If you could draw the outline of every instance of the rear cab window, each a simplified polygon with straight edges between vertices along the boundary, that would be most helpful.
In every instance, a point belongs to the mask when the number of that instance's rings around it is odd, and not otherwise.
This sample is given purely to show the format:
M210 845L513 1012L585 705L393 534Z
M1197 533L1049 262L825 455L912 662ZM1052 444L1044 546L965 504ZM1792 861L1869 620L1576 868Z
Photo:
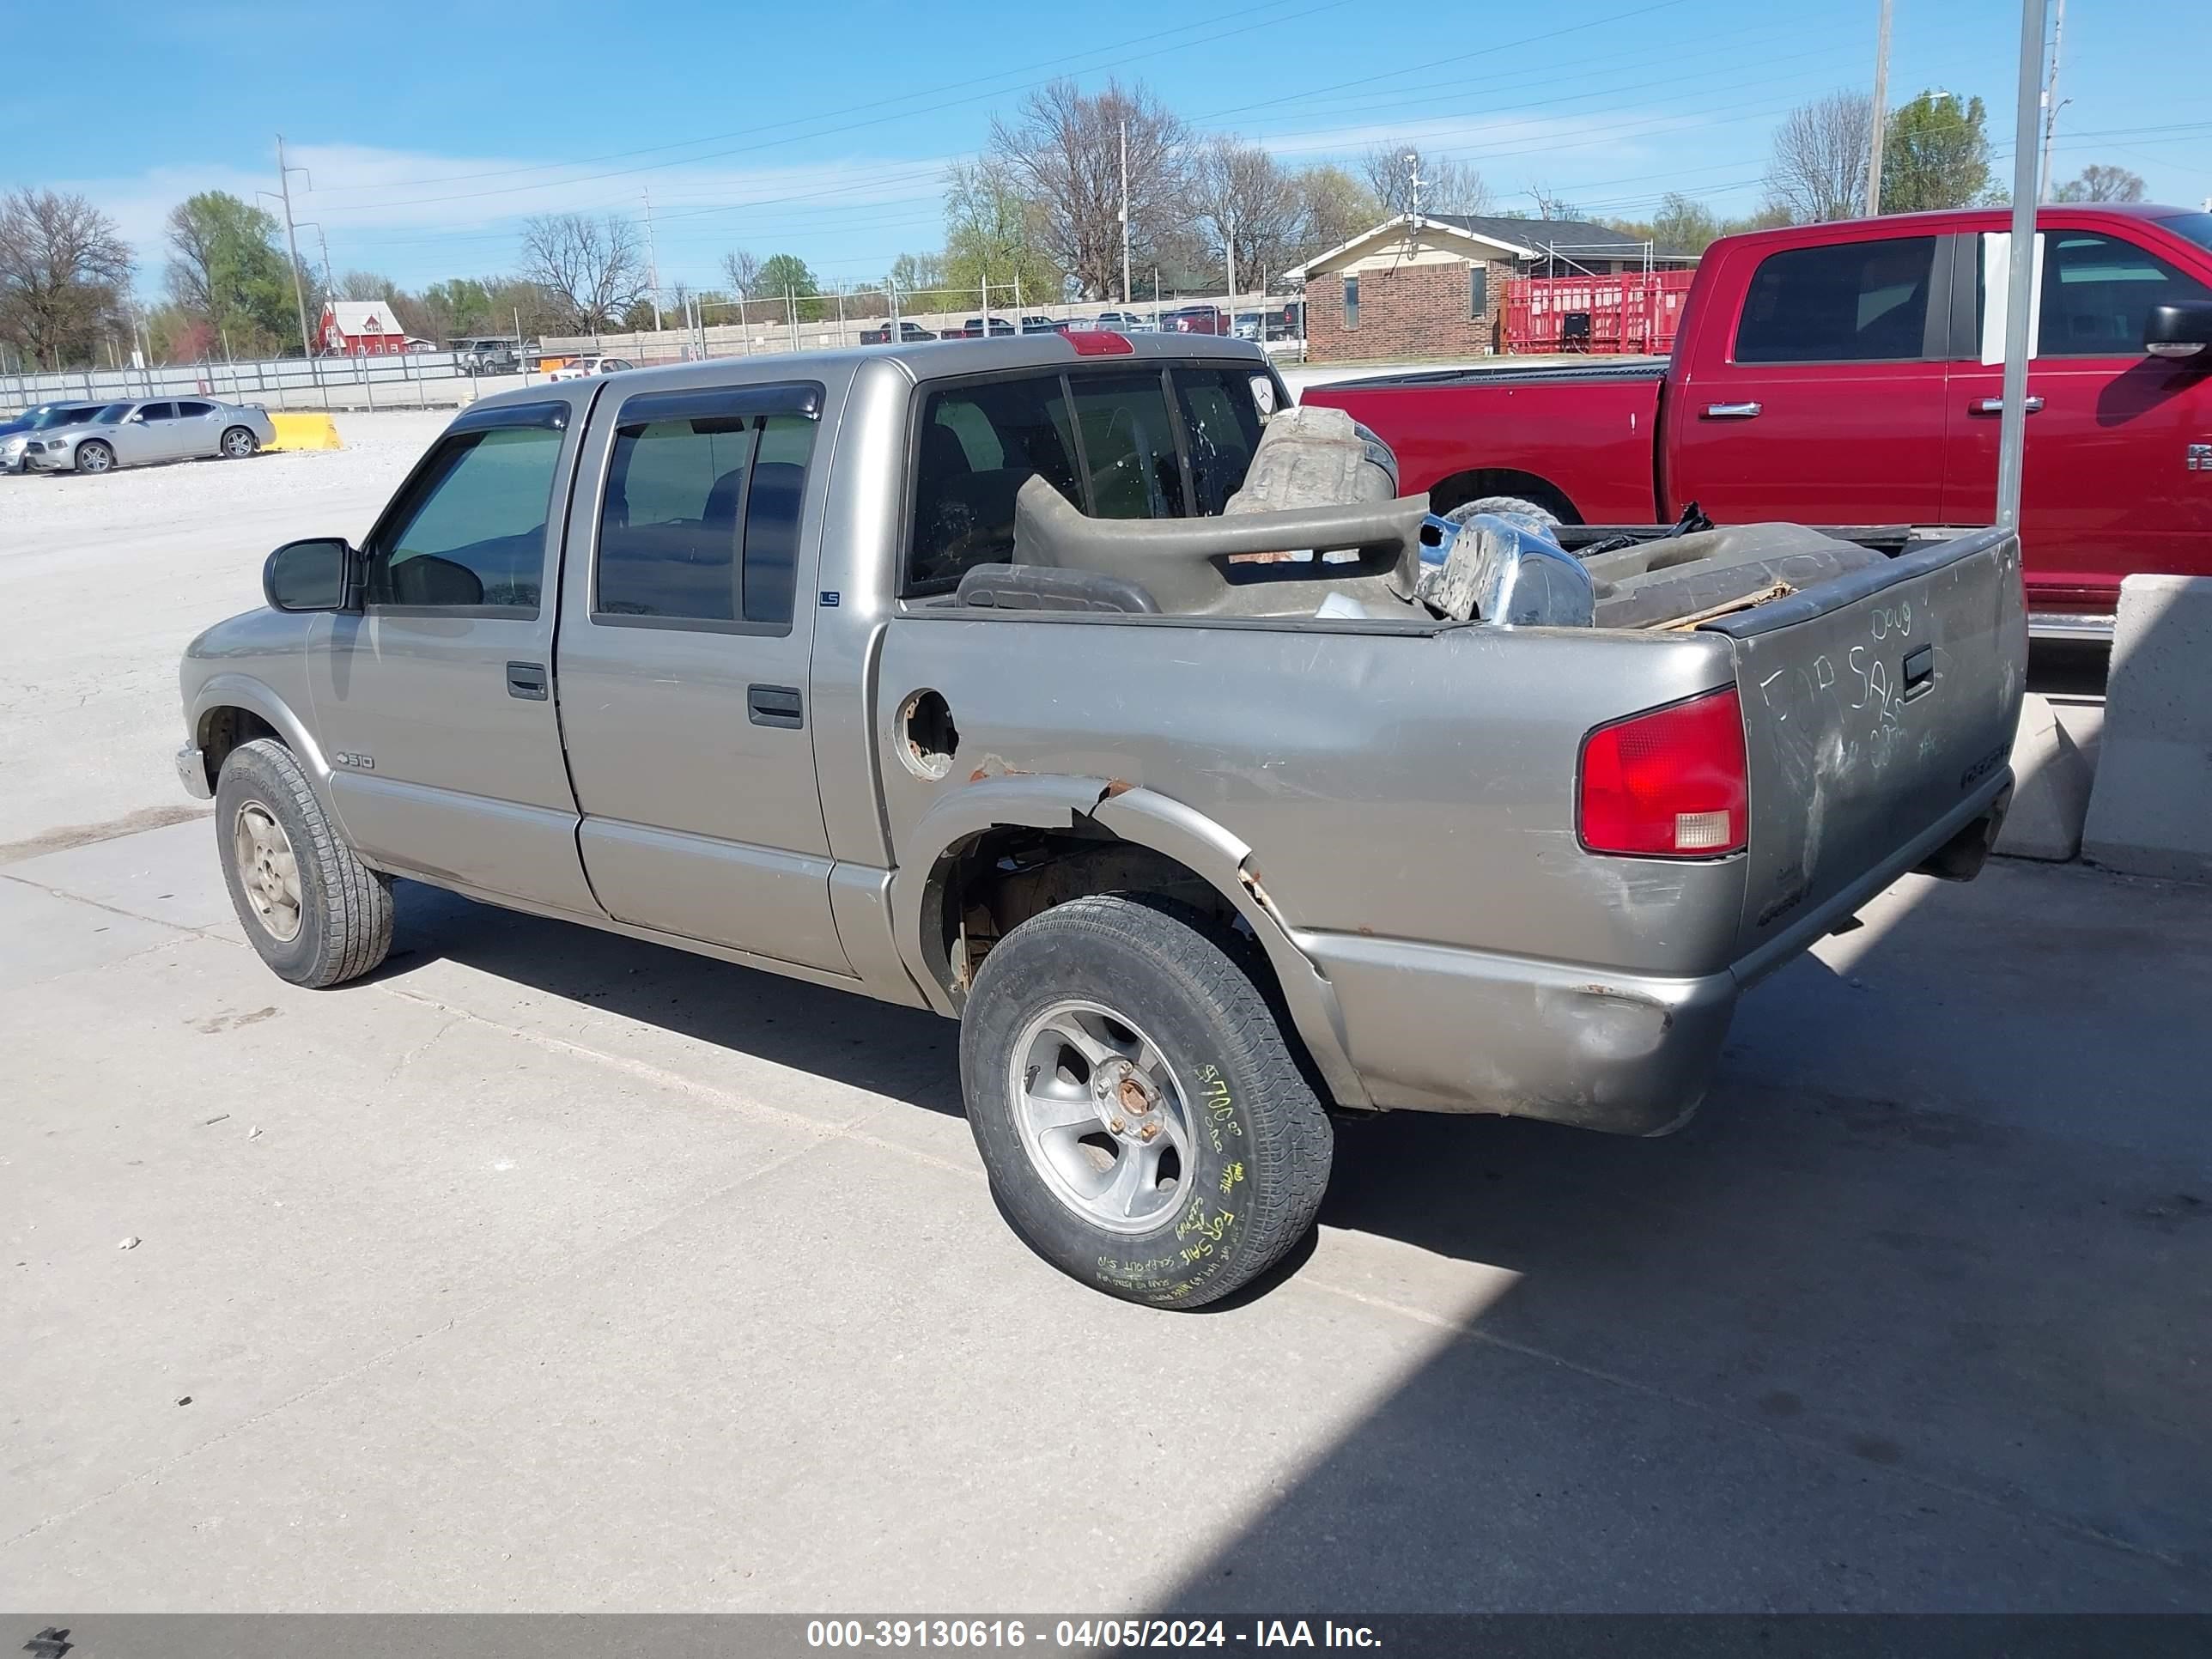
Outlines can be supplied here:
M1761 260L1751 279L1735 335L1732 360L1738 364L1838 363L1920 361L1929 355L1927 336L1937 240L1933 235L1855 241L1781 250Z
M935 383L922 392L915 433L901 597L921 598L950 592L975 565L1007 562L1012 553L1015 497L1030 476L1042 477L1079 508L1092 517L1133 519L1214 515L1243 481L1263 423L1253 383L1267 377L1240 363L1133 366L1125 362L1113 365Z
M672 628L708 632L787 634L793 623L801 508L815 438L817 386L761 386L635 396L619 411L599 512L591 618L595 624Z

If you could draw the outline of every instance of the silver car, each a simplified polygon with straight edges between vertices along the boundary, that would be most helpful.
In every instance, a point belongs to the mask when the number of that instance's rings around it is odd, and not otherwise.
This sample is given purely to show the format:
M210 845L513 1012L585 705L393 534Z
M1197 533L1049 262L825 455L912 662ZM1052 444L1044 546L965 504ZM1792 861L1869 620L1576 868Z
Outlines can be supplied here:
M264 409L200 398L119 401L109 404L86 421L30 434L23 447L22 464L27 471L104 473L118 467L201 458L244 459L275 441L274 428Z

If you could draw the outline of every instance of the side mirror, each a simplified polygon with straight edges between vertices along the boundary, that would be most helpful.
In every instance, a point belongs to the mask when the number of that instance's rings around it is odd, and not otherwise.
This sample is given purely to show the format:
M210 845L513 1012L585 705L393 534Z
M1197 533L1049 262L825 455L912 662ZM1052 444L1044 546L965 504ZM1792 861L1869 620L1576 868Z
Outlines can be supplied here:
M262 586L267 604L274 610L289 612L337 611L355 609L357 556L346 542L339 538L313 538L290 542L274 550L264 564Z
M2188 358L2207 354L2207 347L2212 347L2212 302L2197 301L2151 307L2146 319L2144 349L2152 356L2170 358Z
M126 423L144 423L146 419L145 412L142 410L134 410L126 417Z

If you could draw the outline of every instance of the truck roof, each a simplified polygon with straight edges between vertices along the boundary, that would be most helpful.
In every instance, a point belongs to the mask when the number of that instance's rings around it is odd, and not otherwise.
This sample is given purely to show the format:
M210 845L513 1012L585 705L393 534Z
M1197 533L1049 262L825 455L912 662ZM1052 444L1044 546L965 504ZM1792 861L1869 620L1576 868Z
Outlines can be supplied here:
M839 380L869 362L897 362L915 383L988 373L1067 366L1092 361L1101 364L1220 360L1264 369L1269 362L1257 343L1230 337L1189 334L1120 334L1096 330L1079 334L1035 333L713 359L624 371L623 379L654 390L678 390L688 386L730 386L807 379ZM526 386L469 404L471 410L540 403L565 387ZM565 383L566 389L602 384L595 380ZM1110 350L1099 349L1108 342L1118 342Z
M1834 240L1832 234L1840 231L1865 234L1899 235L1974 230L2006 230L2011 227L2011 210L2008 206L1940 210L1790 225L1741 233L1722 239L1729 245L1784 245ZM2195 213L2197 209L2151 204L2087 203L2051 203L2038 207L2038 218L2061 214L2093 219L2103 217L2152 222Z

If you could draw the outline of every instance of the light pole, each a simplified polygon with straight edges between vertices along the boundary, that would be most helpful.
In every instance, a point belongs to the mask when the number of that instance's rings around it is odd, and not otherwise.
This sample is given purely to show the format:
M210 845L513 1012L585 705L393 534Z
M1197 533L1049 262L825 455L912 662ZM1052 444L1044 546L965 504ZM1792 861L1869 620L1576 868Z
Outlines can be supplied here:
M276 135L280 172L280 198L283 203L299 326L301 334L303 352L320 392L324 406L328 410L328 392L316 363L308 329L289 183L290 172L299 171L308 175L308 188L313 191L312 175L307 168L289 167L285 162L282 133Z
M1121 191L1121 221L1125 307L1133 303L1131 274L1129 195L1127 122L1125 117L1121 123L1120 156Z
M2045 0L2023 0L2015 126L2014 170L2008 280L2008 309L1996 501L1998 525L2017 531L2023 470L2033 266L2036 256L2034 228L2039 193L2037 133L2045 35Z
M1893 0L1881 0L1876 58L1872 97L1868 175L1865 193L1865 215L1870 218L1880 213L1881 187L1887 117L1886 103L1887 71L1890 46Z

